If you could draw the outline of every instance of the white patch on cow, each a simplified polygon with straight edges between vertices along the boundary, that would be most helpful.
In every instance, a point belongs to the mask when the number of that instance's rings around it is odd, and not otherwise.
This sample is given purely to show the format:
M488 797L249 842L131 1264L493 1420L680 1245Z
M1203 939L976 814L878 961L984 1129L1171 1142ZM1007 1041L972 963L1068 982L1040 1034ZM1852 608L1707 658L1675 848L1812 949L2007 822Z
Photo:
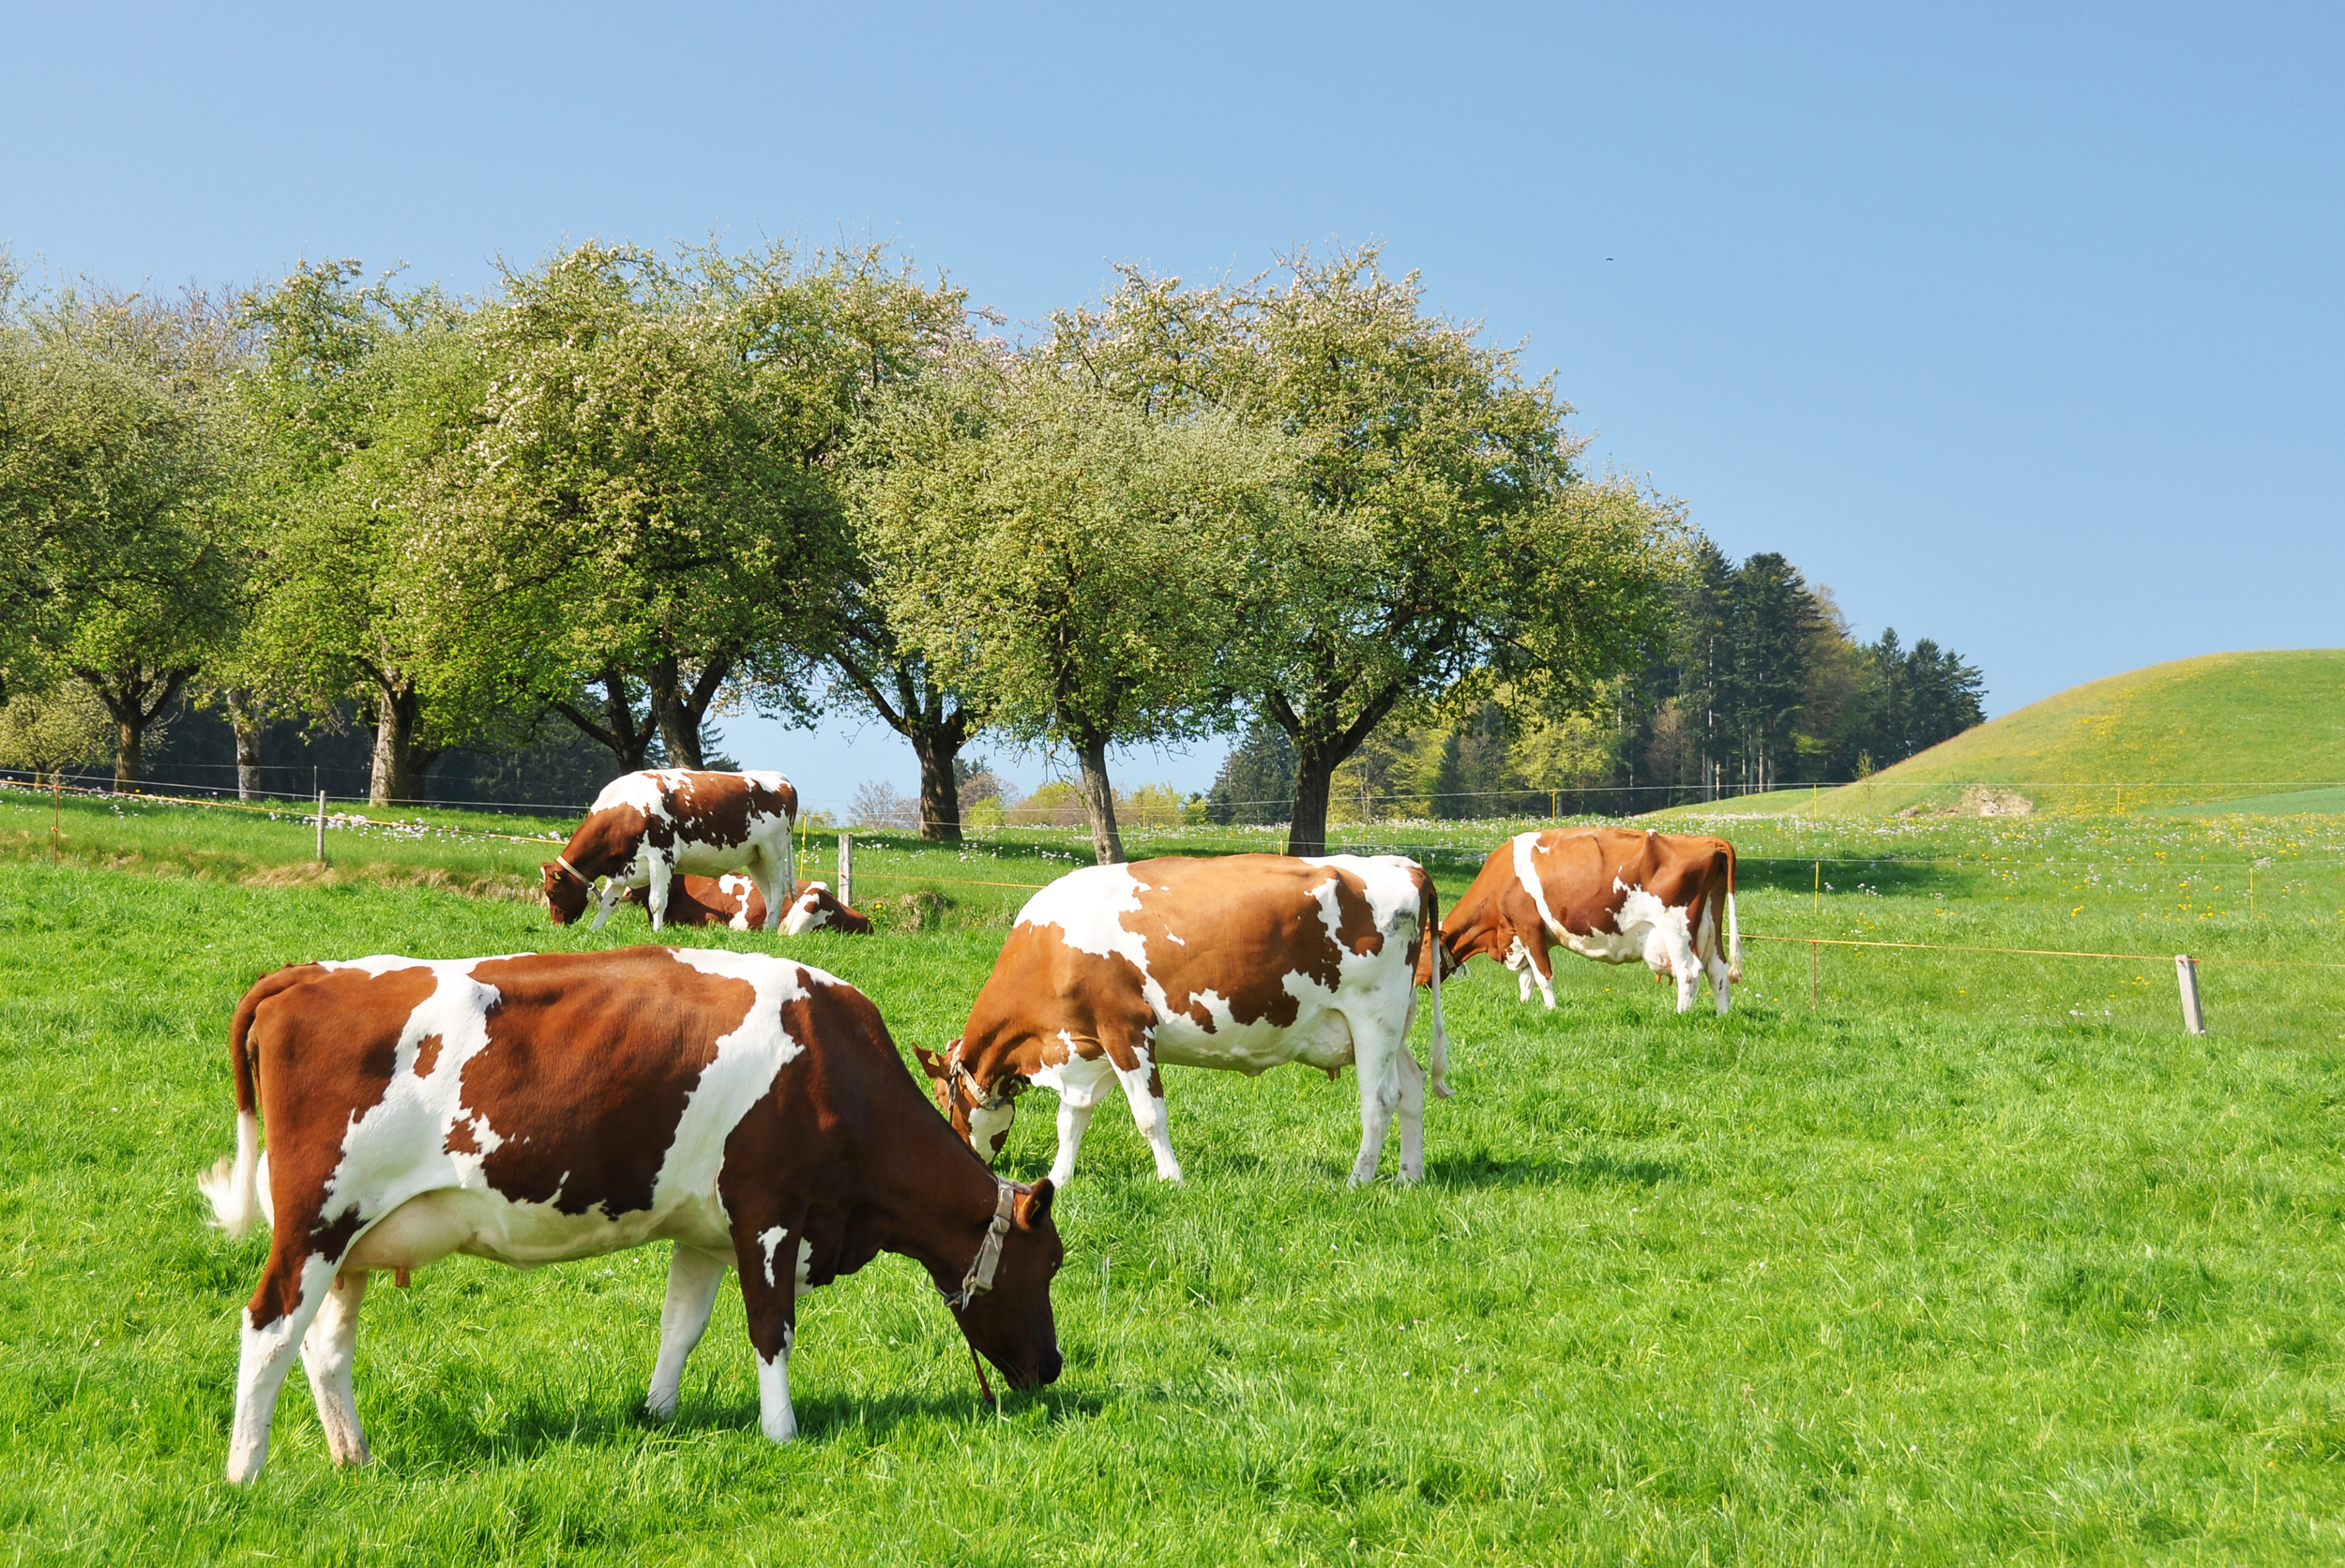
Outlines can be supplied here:
M672 792L688 782L684 770L650 770L623 775L608 783L594 800L589 813L622 807L633 807L649 819L671 822L674 819L668 801Z
M1066 946L1098 957L1121 956L1133 964L1144 977L1148 972L1143 937L1124 927L1121 916L1140 911L1139 894L1148 889L1123 864L1083 867L1067 874L1035 894L1021 910L1016 925L1058 926Z
M1005 1097L970 1108L968 1115L971 1146L989 1161L998 1156L1002 1144L1014 1122L1015 1112L1014 1103Z
M1539 871L1533 859L1533 853L1550 853L1550 846L1540 842L1540 833L1527 832L1517 836L1511 840L1513 862L1520 883L1531 898L1543 926L1551 934L1561 940L1568 941L1568 935L1548 903Z
M746 931L749 928L748 895L754 890L754 883L747 877L735 874L728 874L719 879L718 884L721 892L734 902L735 907L727 923L731 929Z
M783 1227L773 1227L760 1233L755 1239L762 1252L764 1281L770 1289L779 1285L775 1272L775 1254L786 1233ZM807 1289L810 1268L811 1243L802 1238L798 1243L794 1281L794 1294L802 1294Z

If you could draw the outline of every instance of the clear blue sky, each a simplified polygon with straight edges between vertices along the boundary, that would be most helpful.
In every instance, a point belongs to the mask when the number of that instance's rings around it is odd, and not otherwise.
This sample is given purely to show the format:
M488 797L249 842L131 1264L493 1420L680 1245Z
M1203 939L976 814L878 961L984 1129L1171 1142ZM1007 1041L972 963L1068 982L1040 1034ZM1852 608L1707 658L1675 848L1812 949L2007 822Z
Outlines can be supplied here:
M1836 592L1862 634L1933 635L1985 668L1997 713L2090 677L2220 648L2337 645L2345 590L2345 11L2333 7L1684 7L678 8L570 6L356 8L87 6L17 12L0 68L0 234L34 270L167 284L272 278L299 256L351 255L479 290L498 254L527 263L566 239L889 238L1019 320L1097 292L1123 258L1190 277L1255 271L1294 244L1381 240L1393 267L1421 269L1433 300L1553 368L1599 458L1676 494L1731 554L1778 549ZM840 801L860 777L914 778L911 752L880 728L806 734L736 722L734 750L799 777L816 805ZM1127 760L1123 776L1203 785L1218 753Z

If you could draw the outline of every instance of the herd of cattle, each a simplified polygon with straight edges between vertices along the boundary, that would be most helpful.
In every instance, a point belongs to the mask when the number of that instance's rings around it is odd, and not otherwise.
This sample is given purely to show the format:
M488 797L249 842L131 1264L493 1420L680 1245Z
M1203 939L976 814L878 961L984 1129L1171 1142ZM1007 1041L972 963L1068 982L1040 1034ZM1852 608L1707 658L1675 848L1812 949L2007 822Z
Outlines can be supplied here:
M1444 922L1429 872L1403 856L1167 858L1071 871L1026 902L959 1039L915 1056L931 1081L932 1109L869 999L831 974L772 956L686 947L425 961L391 956L293 966L261 978L237 1005L231 1030L237 1148L199 1184L230 1235L270 1225L272 1250L243 1319L228 1479L248 1482L263 1468L277 1395L298 1350L336 1463L367 1459L352 1388L356 1315L371 1272L410 1273L459 1252L528 1268L669 1240L674 1246L647 1408L668 1416L727 1269L739 1271L767 1437L787 1442L797 1429L786 1382L797 1297L892 1250L926 1267L972 1348L1017 1388L1050 1383L1061 1369L1049 1290L1064 1252L1051 1214L1098 1100L1119 1086L1165 1180L1177 1180L1161 1070L1166 1064L1260 1072L1289 1062L1357 1074L1363 1128L1352 1181L1372 1181L1397 1115L1401 1182L1422 1177L1425 1092L1448 1096L1441 982L1475 956L1490 957L1552 1004L1553 947L1614 963L1642 958L1688 1010L1704 977L1722 1014L1740 969L1731 844L1611 828L1522 833L1493 852ZM615 780L543 876L554 923L639 900L652 919L772 931L870 931L870 921L790 872L796 793L779 774L658 771ZM991 1172L1022 1092L1038 1083L1058 1097L1057 1150L1050 1175L1028 1188ZM1407 1048L1422 988L1430 1001L1426 1063Z

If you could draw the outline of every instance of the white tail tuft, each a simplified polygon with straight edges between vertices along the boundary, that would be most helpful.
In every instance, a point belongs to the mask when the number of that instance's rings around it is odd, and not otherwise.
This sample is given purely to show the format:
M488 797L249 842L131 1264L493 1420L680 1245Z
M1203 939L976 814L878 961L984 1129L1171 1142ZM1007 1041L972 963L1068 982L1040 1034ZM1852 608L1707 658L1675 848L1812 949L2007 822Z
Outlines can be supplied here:
M1733 894L1730 891L1726 897L1730 952L1729 957L1729 979L1731 983L1740 983L1743 977L1743 955Z
M260 1129L257 1115L248 1112L237 1115L236 1154L222 1159L196 1179L199 1190L213 1207L216 1224L232 1237L248 1235L256 1223L273 1224L266 1190L266 1158L260 1149Z

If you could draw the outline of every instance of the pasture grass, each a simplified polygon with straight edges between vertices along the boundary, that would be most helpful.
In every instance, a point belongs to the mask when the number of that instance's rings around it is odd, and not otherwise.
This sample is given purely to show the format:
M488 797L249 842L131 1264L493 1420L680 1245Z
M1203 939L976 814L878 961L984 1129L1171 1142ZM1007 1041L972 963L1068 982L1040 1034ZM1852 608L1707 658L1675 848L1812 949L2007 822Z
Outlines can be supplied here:
M1070 1255L1055 1294L1067 1375L987 1414L947 1315L915 1268L891 1257L807 1300L792 1379L805 1438L786 1450L764 1442L737 1294L728 1288L670 1426L637 1413L656 1345L664 1248L525 1274L461 1258L371 1292L359 1334L358 1397L377 1463L355 1473L329 1467L302 1379L289 1380L268 1470L247 1491L221 1483L240 1309L266 1247L207 1230L191 1175L231 1147L227 1016L256 974L310 957L596 948L645 939L639 912L588 934L497 888L543 856L527 846L349 832L326 881L299 873L309 829L163 807L86 808L57 867L22 804L0 798L0 1538L23 1562L1278 1562L2337 1561L2345 1536L2345 970L2248 968L2227 959L2333 960L2345 901L2337 818L1864 823L1717 821L1742 849L1742 923L1752 935L2203 956L2209 1036L2181 1034L2171 963L1823 948L1813 1011L1805 942L1755 941L1732 1016L1678 1018L1643 972L1564 960L1553 1014L1482 964L1446 989L1457 1098L1430 1108L1426 1185L1346 1190L1358 1107L1351 1076L1171 1074L1172 1130L1190 1180L1160 1186L1127 1116L1103 1109L1059 1214ZM857 866L949 898L867 941L812 936L778 944L865 988L905 1046L952 1035L1027 884L1067 867L1072 840L1036 833L955 852L880 839ZM1452 897L1505 824L1398 824L1375 843L1419 848ZM1012 1132L1005 1170L1041 1175L1052 1145L1046 1095ZM1133 852L1260 846L1242 835L1167 830ZM717 930L680 940L764 949L773 939Z

